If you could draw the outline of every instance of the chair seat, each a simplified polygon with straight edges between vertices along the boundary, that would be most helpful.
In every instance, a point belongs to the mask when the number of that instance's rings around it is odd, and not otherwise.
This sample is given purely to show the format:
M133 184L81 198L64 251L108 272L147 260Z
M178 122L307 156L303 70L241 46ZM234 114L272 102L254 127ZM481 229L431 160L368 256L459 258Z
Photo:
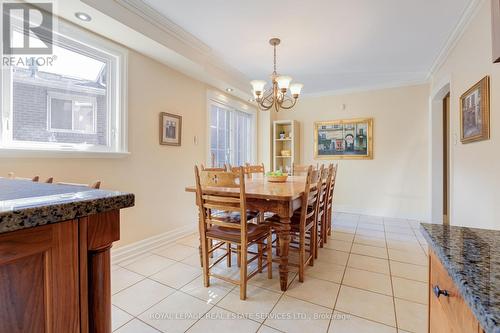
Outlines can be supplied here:
M209 237L227 241L233 243L241 243L241 230L232 228L223 227L215 225L207 229L206 234ZM247 223L248 239L249 243L255 241L265 236L269 233L270 229L268 225L260 224Z

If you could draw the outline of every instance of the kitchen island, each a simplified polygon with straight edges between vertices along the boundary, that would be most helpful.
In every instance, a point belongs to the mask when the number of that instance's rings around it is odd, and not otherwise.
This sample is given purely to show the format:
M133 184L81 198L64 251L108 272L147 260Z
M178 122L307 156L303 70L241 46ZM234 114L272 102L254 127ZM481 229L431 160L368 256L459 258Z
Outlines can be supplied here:
M429 256L430 265L429 274L429 332L464 332L469 333L473 332L500 333L500 231L433 224L421 224L422 232L428 243L430 251Z
M0 333L35 332L102 332L106 333L111 332L110 249L114 241L119 240L120 230L119 226L120 210L134 205L134 194L92 189L82 186L48 184L0 178Z

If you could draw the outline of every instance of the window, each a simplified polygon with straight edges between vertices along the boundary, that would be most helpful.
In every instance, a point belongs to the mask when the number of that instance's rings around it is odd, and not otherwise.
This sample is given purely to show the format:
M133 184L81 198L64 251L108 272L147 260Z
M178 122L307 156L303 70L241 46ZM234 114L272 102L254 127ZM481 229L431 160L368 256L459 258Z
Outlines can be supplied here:
M95 134L96 108L96 99L92 97L82 96L75 96L64 94L49 92L48 99L48 127L49 131L58 132L76 133Z
M209 114L210 122L210 141L209 145L210 149L209 160L209 164L214 166L221 167L225 164L230 164L234 166L238 166L254 162L255 146L254 142L255 138L255 116L249 111L243 111L229 105L210 100Z
M20 56L13 66L3 66L2 71L0 149L96 152L126 152L126 84L125 80L126 52L123 48L86 31L82 30L67 22L59 19L57 24L58 30L54 31L53 46L52 61L38 61L40 55ZM21 28L22 23L18 22L14 26L12 42L24 38ZM30 39L37 38L30 35Z

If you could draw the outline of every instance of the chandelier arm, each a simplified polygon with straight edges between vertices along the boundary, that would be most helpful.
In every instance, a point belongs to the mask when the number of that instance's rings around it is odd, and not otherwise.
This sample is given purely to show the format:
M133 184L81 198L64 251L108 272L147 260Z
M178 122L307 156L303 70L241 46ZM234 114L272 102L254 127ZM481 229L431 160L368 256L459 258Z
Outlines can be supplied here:
M294 98L293 101L290 97L289 99L286 100L288 101L292 101L292 104L288 106L284 106L283 104L285 103L282 103L281 108L286 110L289 109L293 108L296 104L298 98Z

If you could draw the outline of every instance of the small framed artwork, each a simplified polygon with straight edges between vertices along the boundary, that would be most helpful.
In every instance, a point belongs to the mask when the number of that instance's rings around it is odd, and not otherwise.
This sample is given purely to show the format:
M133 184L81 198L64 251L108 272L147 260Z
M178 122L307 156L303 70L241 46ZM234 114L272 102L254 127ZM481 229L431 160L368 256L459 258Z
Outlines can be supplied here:
M477 83L461 96L460 101L461 140L463 144L477 141L488 140L490 137L490 110L489 87L489 76L487 76Z
M162 112L159 120L160 126L159 130L160 136L160 145L180 146L181 144L182 117L178 115Z
M492 0L492 37L493 57L493 62L500 63L500 0Z
M362 118L358 119L353 119L315 122L314 127L314 155L315 159L373 159L373 118Z

